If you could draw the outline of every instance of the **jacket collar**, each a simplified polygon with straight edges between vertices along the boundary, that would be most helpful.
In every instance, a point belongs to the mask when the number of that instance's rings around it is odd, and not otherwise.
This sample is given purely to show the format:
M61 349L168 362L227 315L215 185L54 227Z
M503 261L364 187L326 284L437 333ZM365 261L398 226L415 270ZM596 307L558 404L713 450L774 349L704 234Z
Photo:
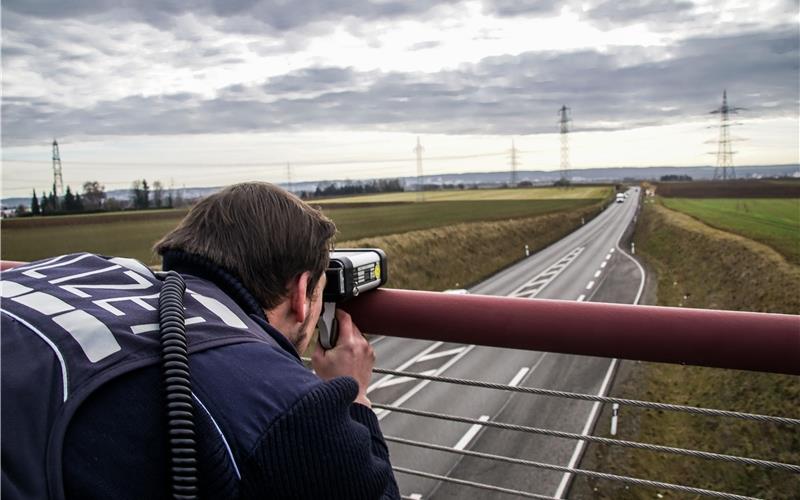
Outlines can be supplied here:
M241 282L235 273L213 263L204 257L177 250L167 250L162 257L162 270L167 271L171 270L183 274L189 274L212 282L239 305L243 311L256 321L282 348L300 360L298 353L288 339L269 323L263 309L255 297Z

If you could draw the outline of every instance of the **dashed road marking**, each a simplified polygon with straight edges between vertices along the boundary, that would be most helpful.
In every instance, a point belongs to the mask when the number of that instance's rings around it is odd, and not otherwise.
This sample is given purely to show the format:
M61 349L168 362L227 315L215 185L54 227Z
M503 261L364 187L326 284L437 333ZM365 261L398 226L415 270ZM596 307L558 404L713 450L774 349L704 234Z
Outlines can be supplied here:
M458 442L453 448L456 450L463 450L477 434L481 430L483 426L479 424L473 424L470 428L462 437ZM490 417L487 415L483 415L479 417L479 420L483 422L487 421Z
M518 385L524 377L530 370L530 369L526 367L522 367L518 372L512 379L509 383L508 385L514 387Z
M607 264L607 262L605 261L603 261L600 266L601 268L605 268Z
M611 258L611 254L607 254L605 258L607 260L609 260Z
M587 290L591 290L595 284L595 281L591 281L587 284L586 288Z
M586 296L583 294L581 294L577 299L577 301L584 301Z
M595 278L596 278L600 276L602 271L599 270L595 272L594 277Z

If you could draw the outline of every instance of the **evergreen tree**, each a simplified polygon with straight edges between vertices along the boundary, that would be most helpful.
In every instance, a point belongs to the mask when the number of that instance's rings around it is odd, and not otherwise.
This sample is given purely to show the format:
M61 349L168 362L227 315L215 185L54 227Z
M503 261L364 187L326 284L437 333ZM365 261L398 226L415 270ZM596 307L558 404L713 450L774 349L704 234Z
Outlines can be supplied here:
M145 209L149 208L150 204L149 195L149 187L147 182L144 178L142 181L142 208L146 208Z
M70 185L68 185L65 192L63 206L63 211L75 211L75 198L71 191Z
M33 215L39 215L41 214L41 210L38 198L34 188L31 203L31 211Z
M75 210L78 211L84 211L85 207L84 206L83 199L79 193L76 193L75 198Z

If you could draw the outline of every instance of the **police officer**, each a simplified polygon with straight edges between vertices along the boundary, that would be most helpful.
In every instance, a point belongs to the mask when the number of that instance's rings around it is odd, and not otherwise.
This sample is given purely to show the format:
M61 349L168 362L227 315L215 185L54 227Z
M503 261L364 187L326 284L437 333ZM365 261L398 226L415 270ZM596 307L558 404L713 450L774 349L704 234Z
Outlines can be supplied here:
M191 375L190 397L196 435L194 449L198 474L197 490L202 498L399 498L386 445L366 393L374 361L373 350L346 313L337 310L340 332L337 346L327 351L317 348L312 358L313 372L304 367L298 355L307 349L320 313L328 254L336 226L318 211L279 188L265 183L245 183L229 187L196 203L182 222L155 245L165 271L176 271L187 285L183 298ZM137 499L166 498L181 469L170 466L166 431L177 413L166 414L160 364L158 300L164 281L136 260L79 253L36 262L2 273L2 498Z

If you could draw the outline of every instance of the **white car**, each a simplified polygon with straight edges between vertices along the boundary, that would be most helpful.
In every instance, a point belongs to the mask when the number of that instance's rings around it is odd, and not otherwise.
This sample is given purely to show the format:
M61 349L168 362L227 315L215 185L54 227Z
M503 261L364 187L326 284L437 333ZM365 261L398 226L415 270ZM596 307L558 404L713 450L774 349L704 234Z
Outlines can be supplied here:
M616 198L616 202L619 203L623 203L625 200L625 194L621 193L617 193Z

